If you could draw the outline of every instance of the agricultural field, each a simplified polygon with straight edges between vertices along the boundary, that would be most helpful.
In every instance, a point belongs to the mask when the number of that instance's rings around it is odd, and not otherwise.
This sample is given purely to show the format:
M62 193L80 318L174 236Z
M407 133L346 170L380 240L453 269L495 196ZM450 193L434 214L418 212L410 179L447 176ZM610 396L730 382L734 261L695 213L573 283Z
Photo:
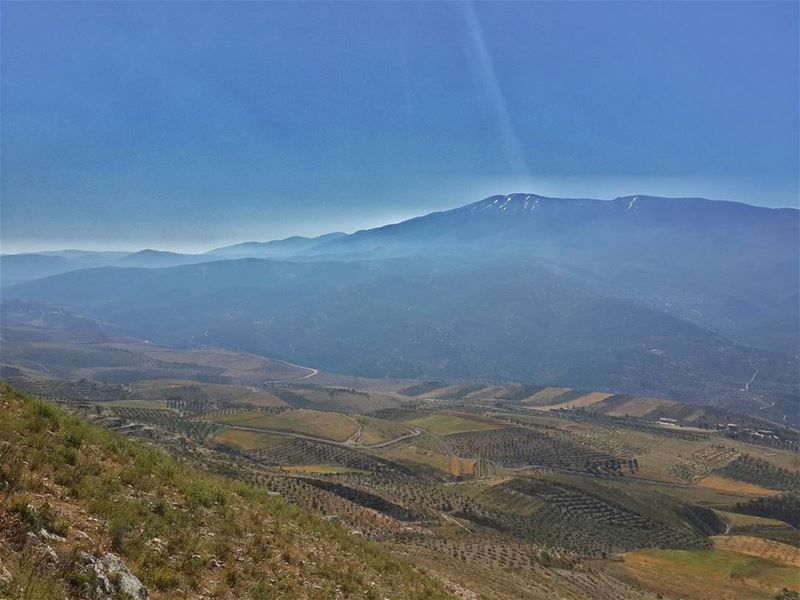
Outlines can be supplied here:
M371 446L384 443L410 434L414 431L403 424L395 422L367 416L359 416L357 420L361 428L361 432L356 441L365 446Z
M260 411L251 411L233 412L229 414L213 414L202 419L227 426L259 430L284 432L339 442L343 442L356 435L360 429L357 421L350 417L342 414L301 409L273 414Z
M286 437L259 432L234 429L222 429L214 434L210 440L213 443L231 446L244 451L253 451L266 449L286 442Z
M440 436L444 436L461 433L502 429L505 425L485 419L482 419L467 415L447 413L434 413L407 421L406 424L422 428L434 435Z

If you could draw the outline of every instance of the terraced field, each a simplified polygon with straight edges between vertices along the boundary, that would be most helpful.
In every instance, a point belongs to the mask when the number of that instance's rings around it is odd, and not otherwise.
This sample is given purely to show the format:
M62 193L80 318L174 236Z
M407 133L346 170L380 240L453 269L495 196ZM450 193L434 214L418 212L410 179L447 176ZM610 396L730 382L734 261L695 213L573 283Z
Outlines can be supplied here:
M446 440L455 453L463 457L478 457L492 461L506 467L517 468L530 466L582 470L608 470L617 471L617 464L624 460L596 450L560 433L544 433L526 428L516 428L512 427L496 431L491 430L476 431L449 435Z

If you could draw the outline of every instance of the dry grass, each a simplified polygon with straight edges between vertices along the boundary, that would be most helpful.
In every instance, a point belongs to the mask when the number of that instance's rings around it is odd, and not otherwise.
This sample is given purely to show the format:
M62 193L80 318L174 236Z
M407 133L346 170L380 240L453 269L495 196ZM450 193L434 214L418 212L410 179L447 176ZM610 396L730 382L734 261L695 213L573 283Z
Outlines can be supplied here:
M492 430L504 428L504 424L499 423L471 415L466 415L454 413L437 413L418 418L407 422L407 424L423 428L435 435L440 435L444 436L449 434Z
M697 482L697 486L705 487L721 491L742 494L764 496L779 495L779 491L772 490L756 485L726 478L715 475L710 475Z
M381 454L389 459L404 463L411 463L433 468L448 474L451 474L451 456L445 453L433 449L410 444L399 444L385 449Z
M772 599L783 588L797 588L798 569L784 563L726 550L663 550L649 549L625 553L624 565L628 573L646 587L676 597L701 600L749 600Z
M712 537L715 548L732 551L779 561L800 567L800 548L779 542L762 538L743 535L725 535ZM798 579L800 582L800 572L798 572Z
M443 599L451 597L416 567L388 556L381 548L345 534L343 529L307 515L262 490L187 467L156 450L67 415L50 404L30 399L0 384L0 446L13 449L12 455L0 454L0 556L13 578L10 585L0 581L0 597L43 600L75 600L88 597L83 587L87 575L70 559L78 549L99 555L113 550L148 587L152 600L188 598L290 598L305 599L350 598L364 600L387 598ZM43 528L64 537L64 541L46 540L58 557L58 568L44 563L36 552L29 552L28 533L35 535Z
M219 349L200 349L186 350L170 349L148 344L137 345L133 344L107 344L111 347L117 347L139 353L159 361L176 363L191 364L214 368L223 369L223 375L234 381L254 385L260 384L267 380L279 380L299 378L310 373L309 369L293 366L281 361L251 354Z
M626 401L610 410L602 412L611 416L623 416L627 415L637 417L643 417L652 412L661 408L669 407L678 404L677 402L666 400L650 398L632 398Z
M478 459L468 459L456 457L450 457L450 462L449 471L451 475L463 477L474 477Z
M290 432L335 441L345 441L359 430L356 420L342 414L309 410L297 410L278 414L269 414L257 411L220 415L209 417L213 421L230 425L258 429Z
M286 437L251 431L232 429L225 429L218 432L212 437L211 441L235 447L245 451L252 451L261 450L287 441Z
M106 408L139 408L155 410L169 410L165 402L160 400L118 400L120 401L98 402L99 405Z
M732 527L775 527L786 528L790 526L781 520L733 512L718 510L716 512Z

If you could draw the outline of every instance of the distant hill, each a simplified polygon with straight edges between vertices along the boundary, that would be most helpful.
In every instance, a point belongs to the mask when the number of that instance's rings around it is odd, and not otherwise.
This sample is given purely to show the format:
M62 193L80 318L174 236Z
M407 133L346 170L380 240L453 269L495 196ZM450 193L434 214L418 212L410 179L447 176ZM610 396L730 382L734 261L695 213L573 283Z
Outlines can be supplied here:
M247 242L214 249L205 254L209 255L232 258L286 257L301 254L305 252L313 252L321 244L335 240L346 235L341 232L335 232L312 238L299 236L294 236L280 240L264 242Z
M70 270L107 265L130 254L129 252L117 251L91 251L66 249L61 250L14 254L5 254L0 257L1 275L5 285L18 281L32 279Z
M82 268L86 266L70 258L58 255L28 254L0 255L0 285L6 286ZM100 263L88 265L98 267Z
M151 268L159 268L204 262L208 261L210 257L203 255L198 255L184 254L150 249L146 249L127 255L112 263L116 266Z
M0 286L4 287L40 278L72 271L109 266L156 268L206 262L215 259L209 256L184 254L147 249L133 253L71 250L49 251L36 253L7 255L0 256Z

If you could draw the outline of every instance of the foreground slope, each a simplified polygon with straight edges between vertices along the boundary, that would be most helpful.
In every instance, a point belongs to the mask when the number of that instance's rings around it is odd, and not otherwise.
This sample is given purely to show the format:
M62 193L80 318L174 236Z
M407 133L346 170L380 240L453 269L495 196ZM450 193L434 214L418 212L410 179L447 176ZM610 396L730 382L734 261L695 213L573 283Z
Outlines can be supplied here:
M3 384L0 394L0 597L48 599L97 597L178 598L444 598L449 596L425 575L408 564L392 559L375 546L348 536L339 529L295 509L257 489L184 467L162 453L67 415L54 406L20 394Z

